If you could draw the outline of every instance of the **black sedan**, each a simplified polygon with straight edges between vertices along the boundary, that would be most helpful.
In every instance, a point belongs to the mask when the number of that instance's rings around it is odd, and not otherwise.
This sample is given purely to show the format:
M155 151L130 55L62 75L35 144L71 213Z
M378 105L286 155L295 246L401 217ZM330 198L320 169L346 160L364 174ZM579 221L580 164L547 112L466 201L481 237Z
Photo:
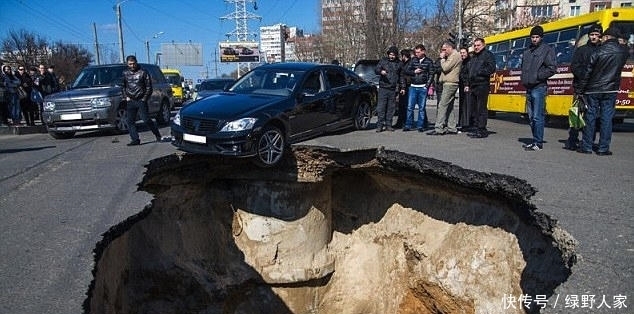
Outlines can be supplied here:
M355 73L340 66L308 63L280 63L260 66L252 70L239 79L228 91L197 100L180 109L172 121L171 132L174 139L172 143L179 149L191 153L212 154L241 157L255 157L255 161L262 166L274 166L281 160L288 145L329 132L350 128L367 129L376 103L376 88L362 79Z

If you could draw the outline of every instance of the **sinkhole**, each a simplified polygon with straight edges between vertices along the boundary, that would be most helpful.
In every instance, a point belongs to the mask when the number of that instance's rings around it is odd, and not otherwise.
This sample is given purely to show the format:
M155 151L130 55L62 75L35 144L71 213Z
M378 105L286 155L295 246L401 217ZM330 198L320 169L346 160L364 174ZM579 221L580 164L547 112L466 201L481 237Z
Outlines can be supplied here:
M555 220L540 212L528 201L536 190L523 180L504 175L472 171L439 160L379 149L341 151L325 148L296 146L278 168L258 168L247 160L182 154L169 155L150 162L139 189L154 194L154 199L142 211L110 229L96 246L94 274L84 305L84 313L337 313L381 314L390 313L539 313L538 304L508 306L507 299L522 295L550 297L554 289L567 279L576 260L575 240L557 225Z

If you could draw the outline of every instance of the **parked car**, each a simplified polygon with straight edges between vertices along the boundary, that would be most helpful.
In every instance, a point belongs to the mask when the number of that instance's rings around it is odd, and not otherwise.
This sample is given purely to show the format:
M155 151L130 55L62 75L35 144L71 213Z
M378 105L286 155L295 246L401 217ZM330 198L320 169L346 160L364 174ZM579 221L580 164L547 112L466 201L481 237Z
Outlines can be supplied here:
M194 95L191 100L195 100L211 95L211 94L221 92L229 88L235 81L234 79L230 78L223 78L221 79L208 79L204 80L199 84L197 84L194 93Z
M124 64L86 66L77 76L68 90L49 95L44 99L43 110L43 120L50 135L57 139L73 137L77 131L90 131L100 129L108 129L126 133L128 129L127 123L126 102L122 93L123 71L128 67ZM173 105L172 89L158 66L149 64L139 64L142 68L148 71L151 77L153 86L153 92L148 104L148 109L150 116L155 117L159 123L169 123L171 115L170 109Z
M379 82L379 75L375 74L375 69L379 62L379 60L367 59L361 59L356 62L354 68L354 72L358 74L362 78L367 81L370 82L378 88Z
M376 103L376 88L351 71L339 66L307 63L279 63L260 66L252 70L239 79L228 91L197 100L179 110L171 123L171 133L174 139L172 143L179 149L190 153L211 154L240 157L255 157L254 161L262 166L273 166L280 162L288 145L329 132L348 128L367 129Z

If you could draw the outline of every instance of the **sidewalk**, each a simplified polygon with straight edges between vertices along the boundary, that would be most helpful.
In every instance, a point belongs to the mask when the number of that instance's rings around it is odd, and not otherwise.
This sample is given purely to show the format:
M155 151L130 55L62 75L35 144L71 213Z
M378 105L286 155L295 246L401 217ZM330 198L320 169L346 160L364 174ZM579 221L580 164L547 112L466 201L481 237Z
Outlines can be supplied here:
M28 126L24 125L20 125L18 126L0 126L0 136L5 135L19 135L39 133L48 133L45 125Z

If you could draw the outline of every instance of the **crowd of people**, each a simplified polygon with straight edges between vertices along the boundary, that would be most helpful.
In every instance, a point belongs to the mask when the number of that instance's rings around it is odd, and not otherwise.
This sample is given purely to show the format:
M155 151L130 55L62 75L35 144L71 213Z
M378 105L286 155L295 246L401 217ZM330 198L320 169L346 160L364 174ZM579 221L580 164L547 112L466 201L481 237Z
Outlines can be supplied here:
M5 126L35 126L38 119L42 124L43 99L45 96L60 90L60 86L58 78L56 77L53 64L48 66L41 64L37 67L32 67L27 70L26 65L18 65L16 71L9 65L3 65L0 77L0 127Z
M490 78L496 71L495 56L487 49L484 38L476 38L471 47L458 47L451 41L444 42L436 60L427 57L424 44L417 45L413 50L405 49L400 51L394 46L387 49L387 56L381 59L374 72L380 77L378 95L376 132L393 131L400 128L405 132L415 130L433 136L454 135L465 131L470 138L481 139L489 137L487 126L488 111L487 105L490 88ZM571 67L574 77L573 86L576 99L582 99L585 105L583 109L585 126L582 130L571 128L569 137L564 148L587 154L594 150L599 155L611 155L610 144L616 96L620 86L621 72L628 55L627 47L620 41L623 37L619 29L611 27L604 32L599 24L588 29L589 39L587 44L578 48L574 53ZM530 33L530 46L522 56L521 71L521 83L526 90L526 106L532 137L530 142L523 145L525 151L538 151L544 148L544 131L546 110L547 80L556 73L557 67L555 52L551 46L542 42L544 31L541 26L534 26ZM437 112L434 126L429 125L426 112L426 102L433 94L437 94ZM392 118L398 108L397 124L392 125ZM598 144L594 144L596 130L600 133ZM417 106L418 110L417 118L413 115ZM459 102L454 106L457 93ZM584 136L579 141L579 132Z

